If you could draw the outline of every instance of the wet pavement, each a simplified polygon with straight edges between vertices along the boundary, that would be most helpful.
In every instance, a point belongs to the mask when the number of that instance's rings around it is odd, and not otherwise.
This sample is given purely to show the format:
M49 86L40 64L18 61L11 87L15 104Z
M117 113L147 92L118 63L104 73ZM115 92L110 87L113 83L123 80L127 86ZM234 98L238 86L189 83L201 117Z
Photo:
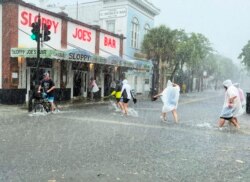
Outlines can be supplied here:
M120 181L149 181L197 181L212 182L217 181L248 182L250 178L250 115L245 114L239 118L241 126L240 130L226 124L222 130L218 129L217 122L223 102L223 92L205 91L207 92L181 95L178 110L180 121L179 125L174 123L172 115L168 114L168 122L161 122L160 115L162 104L160 100L152 102L145 98L139 100L137 104L130 103L129 116L124 116L115 109L114 101L99 102L95 104L87 103L61 106L61 111L55 114L37 113L31 113L16 107L12 107L12 112L0 108L1 117L0 126L0 181L66 181L101 181L105 182Z

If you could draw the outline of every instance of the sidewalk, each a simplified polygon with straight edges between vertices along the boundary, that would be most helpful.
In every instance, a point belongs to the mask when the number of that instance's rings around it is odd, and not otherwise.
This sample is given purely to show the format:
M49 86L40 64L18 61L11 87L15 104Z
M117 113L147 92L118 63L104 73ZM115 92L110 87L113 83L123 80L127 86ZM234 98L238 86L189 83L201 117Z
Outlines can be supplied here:
M104 104L108 104L109 100L105 99L107 100L101 99L92 101L87 99L72 99L68 101L58 101L54 103L56 103L58 108L60 109L74 107L72 108L86 105L90 105L99 104L97 105ZM3 113L16 113L17 111L22 112L28 112L28 106L27 104L19 105L8 105L0 104L0 114Z
M109 99L103 99L103 98L96 100L92 101L88 99L82 98L75 98L68 101L57 101L56 103L59 109L74 107L77 107L86 105L90 105L99 104L97 105L103 104L107 104L109 103ZM180 98L180 102L187 102L191 100L198 99L204 97L205 94L206 96L206 97L210 95L214 95L214 94L219 91L206 91L202 92L195 92L183 94L181 94ZM0 104L0 113L12 112L19 111L28 112L28 106L27 104L19 105L8 105ZM143 95L138 95L137 98L138 101L142 100L144 101L149 100L151 99Z

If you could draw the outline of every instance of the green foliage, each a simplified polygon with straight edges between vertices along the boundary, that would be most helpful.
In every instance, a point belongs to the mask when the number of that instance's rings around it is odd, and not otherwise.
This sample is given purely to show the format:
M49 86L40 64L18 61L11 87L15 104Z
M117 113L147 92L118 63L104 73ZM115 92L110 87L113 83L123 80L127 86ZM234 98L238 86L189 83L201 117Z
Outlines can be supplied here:
M250 41L248 41L248 43L243 47L242 51L239 56L238 58L243 60L241 61L246 67L249 72L250 70Z
M158 61L159 69L161 72L161 74L167 75L166 72L171 74L171 80L177 72L178 75L182 74L183 79L192 78L203 78L203 72L206 71L208 77L214 77L217 81L234 77L236 67L230 59L214 54L211 45L209 41L204 35L197 33L192 33L188 34L183 30L172 30L168 28L163 25L152 29L145 36L142 44L142 48L143 52L147 54L149 59L153 58ZM245 55L243 61L250 66L250 42L245 48L241 56ZM165 80L160 79L161 84Z
M169 57L171 57L172 54L175 48L174 41L173 41L175 34L172 30L163 25L159 26L161 27L151 29L145 36L142 45L142 50L146 53L147 53L150 58L154 57L158 58L160 57L164 60Z
M157 60L158 62L160 84L160 89L164 88L163 87L166 82L166 77L168 77L176 70L176 66L174 60L177 47L177 41L176 37L177 31L173 31L169 28L163 25L159 26L161 27L154 28L149 31L145 36L142 45L142 50L147 54L149 58L153 58Z
M231 79L233 80L237 78L238 77L239 69L233 62L231 59L224 57L220 55L215 54L211 54L207 57L206 61L207 65L205 68L206 71L207 69L208 75L212 76L217 80L218 80L222 81L226 79Z
M189 39L190 52L191 56L190 60L187 63L187 65L191 70L195 74L201 74L202 71L203 73L204 67L206 64L206 62L205 61L207 56L212 52L212 48L210 47L210 43L208 39L204 36L202 34L198 34L192 33Z

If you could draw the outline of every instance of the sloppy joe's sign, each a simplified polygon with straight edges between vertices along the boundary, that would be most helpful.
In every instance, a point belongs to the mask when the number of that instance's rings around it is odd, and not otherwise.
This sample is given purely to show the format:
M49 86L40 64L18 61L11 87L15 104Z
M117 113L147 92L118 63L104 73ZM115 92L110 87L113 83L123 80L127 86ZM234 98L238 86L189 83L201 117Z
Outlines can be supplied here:
M24 10L24 11L21 12L21 16L20 23L25 26L30 26L31 28L31 24L34 22L38 22L38 15L35 15L30 12ZM52 32L57 33L58 29L59 22L52 19L48 17L43 17L42 15L41 20L41 25L44 24L46 24L50 26L52 31Z
M92 53L95 53L95 49L96 33L94 29L91 29L74 23L68 22L68 27L67 38L69 45L72 45L88 51Z
M38 16L39 12L22 6L19 6L19 15L18 19L19 35L19 46L24 46L28 45L33 44L32 45L37 42L33 40L28 36L32 33L31 32L32 26L31 28L32 23L37 22L38 22ZM44 24L50 25L51 37L50 35L51 39L48 43L47 41L46 43L56 47L59 48L61 47L61 19L51 16L47 14L40 13L41 23L41 27L43 23Z

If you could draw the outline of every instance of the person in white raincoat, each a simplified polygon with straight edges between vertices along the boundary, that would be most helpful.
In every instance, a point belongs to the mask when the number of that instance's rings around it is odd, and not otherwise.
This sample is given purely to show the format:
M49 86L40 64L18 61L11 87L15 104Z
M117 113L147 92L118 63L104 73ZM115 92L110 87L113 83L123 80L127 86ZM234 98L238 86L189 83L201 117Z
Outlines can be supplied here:
M223 83L223 85L226 91L225 92L225 97L223 106L220 117L219 123L219 127L223 127L225 120L227 120L232 123L233 123L235 127L240 128L237 118L239 116L244 113L243 112L243 111L240 99L239 93L237 88L233 85L231 80L225 80Z
M126 115L128 115L128 103L131 98L132 98L131 93L131 86L129 85L127 80L125 78L122 82L122 89L121 91L122 95L121 99L122 98L123 113Z
M172 112L175 122L178 123L177 107L178 105L179 97L180 93L180 89L179 85L176 84L171 82L172 81L168 80L167 85L167 87L160 93L154 96L154 98L161 97L161 99L163 103L161 118L162 121L166 121L167 119L167 112Z
M239 95L243 109L246 104L246 102L244 92L240 87L240 85L241 84L237 83L232 84L238 89Z

